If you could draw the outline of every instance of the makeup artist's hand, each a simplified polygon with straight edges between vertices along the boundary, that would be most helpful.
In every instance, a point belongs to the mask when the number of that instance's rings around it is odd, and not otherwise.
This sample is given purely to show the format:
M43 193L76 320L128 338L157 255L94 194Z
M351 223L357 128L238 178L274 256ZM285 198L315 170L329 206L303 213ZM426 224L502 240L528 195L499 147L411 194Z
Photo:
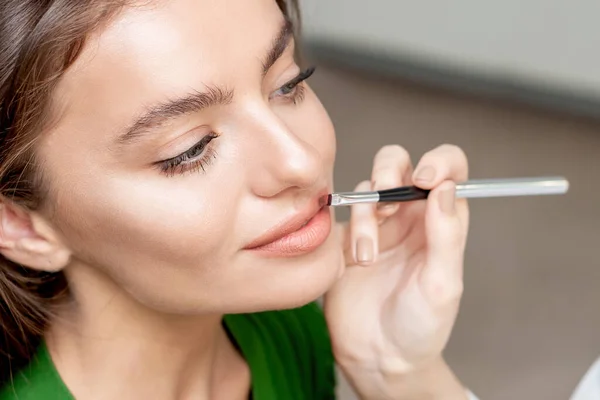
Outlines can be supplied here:
M467 180L468 170L467 160L463 152L455 146L444 145L424 155L414 172L408 153L399 146L386 146L379 151L375 158L371 180L358 184L356 191L379 190L413 184L432 191L427 201L353 206L350 223L341 227L347 272L325 297L325 311L331 333L336 359L355 388L366 398L437 398L436 393L446 399L467 399L464 390L443 360L442 353L448 341L458 310L463 288L463 259L468 227L468 207L465 200L455 200L455 182Z

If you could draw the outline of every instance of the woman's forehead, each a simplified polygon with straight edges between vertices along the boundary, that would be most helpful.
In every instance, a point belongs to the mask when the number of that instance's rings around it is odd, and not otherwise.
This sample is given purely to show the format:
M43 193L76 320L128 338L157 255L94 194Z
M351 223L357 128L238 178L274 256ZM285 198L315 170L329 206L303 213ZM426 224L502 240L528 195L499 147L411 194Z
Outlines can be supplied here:
M151 7L127 7L96 35L91 37L92 49L96 52L110 53L115 56L136 59L168 56L182 57L195 50L201 53L193 55L205 59L217 59L235 55L242 49L244 54L252 56L254 51L265 47L265 40L270 40L279 28L283 17L279 8L274 0L171 0L167 2L161 2Z
M62 108L70 111L64 115L77 125L92 123L99 129L114 130L114 121L126 124L147 106L209 87L235 88L240 81L259 80L264 61L285 20L275 0L172 0L149 7L127 7L103 29L92 35L80 57L58 86L56 99ZM103 117L94 120L94 115Z

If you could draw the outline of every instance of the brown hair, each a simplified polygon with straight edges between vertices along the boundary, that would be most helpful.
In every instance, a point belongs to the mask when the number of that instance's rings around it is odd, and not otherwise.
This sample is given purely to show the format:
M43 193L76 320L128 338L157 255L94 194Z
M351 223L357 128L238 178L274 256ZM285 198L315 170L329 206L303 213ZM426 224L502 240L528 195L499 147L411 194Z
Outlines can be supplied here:
M125 5L125 0L1 0L0 5L0 203L8 201L31 210L38 208L44 196L42 170L37 165L34 151L37 139L51 121L51 106L50 97L56 85L78 56L85 42L86 37ZM54 305L67 294L67 283L63 274L38 272L12 262L0 255L0 388L7 383L13 374L29 362L42 337ZM297 22L299 15L297 0L275 0L287 17Z

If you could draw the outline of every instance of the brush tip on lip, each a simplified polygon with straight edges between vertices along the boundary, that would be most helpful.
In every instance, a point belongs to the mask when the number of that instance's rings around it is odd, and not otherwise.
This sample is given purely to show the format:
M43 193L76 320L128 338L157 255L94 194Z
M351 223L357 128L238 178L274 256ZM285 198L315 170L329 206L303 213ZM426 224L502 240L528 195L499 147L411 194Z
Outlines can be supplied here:
M319 199L319 203L320 207L329 206L331 206L332 196L331 194L328 194L323 196Z

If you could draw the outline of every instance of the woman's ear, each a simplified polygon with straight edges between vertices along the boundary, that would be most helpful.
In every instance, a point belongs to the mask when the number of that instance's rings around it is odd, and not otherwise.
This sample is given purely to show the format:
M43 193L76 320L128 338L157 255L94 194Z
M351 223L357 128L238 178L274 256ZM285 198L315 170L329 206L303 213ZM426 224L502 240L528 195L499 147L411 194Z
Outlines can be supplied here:
M69 262L71 254L70 250L62 244L55 232L44 219L32 212L23 209L12 203L0 198L0 254L14 262L33 269L49 272L56 272L62 270Z

